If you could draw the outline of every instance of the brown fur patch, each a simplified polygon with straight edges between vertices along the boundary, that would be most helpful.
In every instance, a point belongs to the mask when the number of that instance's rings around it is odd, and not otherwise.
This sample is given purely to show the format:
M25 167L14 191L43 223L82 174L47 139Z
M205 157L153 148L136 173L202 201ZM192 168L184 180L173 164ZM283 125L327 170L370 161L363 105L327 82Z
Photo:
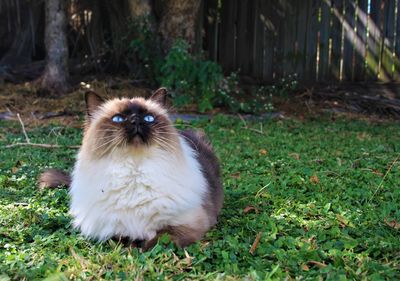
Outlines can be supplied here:
M69 175L59 170L53 169L49 169L45 171L39 176L38 182L39 186L40 189L47 188L53 188L61 186L69 186L71 182L71 179Z
M180 225L178 226L169 226L164 228L157 232L157 236L152 239L145 242L142 248L145 251L149 250L157 244L158 240L162 235L166 233L170 235L172 241L179 247L186 247L194 243L202 238L208 229L200 228L200 229L193 226L185 225Z
M220 169L218 158L216 156L210 143L206 138L204 132L199 132L188 130L180 132L187 142L197 153L197 159L201 165L202 171L208 183L208 192L206 196L203 200L203 205L208 215L211 226L212 225L216 224L218 216L223 204L223 188L221 180Z

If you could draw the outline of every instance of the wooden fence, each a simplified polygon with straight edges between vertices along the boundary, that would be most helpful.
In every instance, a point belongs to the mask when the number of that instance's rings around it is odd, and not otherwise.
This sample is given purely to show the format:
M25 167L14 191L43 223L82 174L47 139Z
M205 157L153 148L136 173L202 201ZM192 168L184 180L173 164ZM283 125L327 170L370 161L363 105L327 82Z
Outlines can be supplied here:
M211 59L218 61L227 73L241 69L239 73L267 82L297 73L299 80L312 82L319 81L400 81L400 0L204 0L205 23L205 38L204 45Z

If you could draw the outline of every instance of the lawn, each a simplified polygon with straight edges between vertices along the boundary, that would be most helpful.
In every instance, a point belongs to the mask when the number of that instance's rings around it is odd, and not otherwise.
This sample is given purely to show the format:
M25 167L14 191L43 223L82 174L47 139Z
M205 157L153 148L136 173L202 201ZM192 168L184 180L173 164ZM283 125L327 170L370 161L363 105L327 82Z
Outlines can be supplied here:
M111 241L99 243L85 239L71 228L68 212L69 197L66 189L38 190L35 181L40 171L48 166L71 170L76 149L51 149L28 147L3 148L6 144L25 141L18 122L2 122L0 134L0 280L32 280L46 277L50 280L85 279L174 280L248 280L317 279L321 277L326 280L365 279L371 280L400 279L400 133L400 123L373 123L343 119L332 121L325 117L318 121L280 120L250 121L244 122L237 118L220 116L209 121L205 120L178 126L183 127L196 127L204 129L211 139L222 164L225 192L225 204L218 224L203 240L183 250L175 248L165 236L152 251L142 253L137 249ZM80 143L81 131L55 124L27 129L32 142L76 145Z

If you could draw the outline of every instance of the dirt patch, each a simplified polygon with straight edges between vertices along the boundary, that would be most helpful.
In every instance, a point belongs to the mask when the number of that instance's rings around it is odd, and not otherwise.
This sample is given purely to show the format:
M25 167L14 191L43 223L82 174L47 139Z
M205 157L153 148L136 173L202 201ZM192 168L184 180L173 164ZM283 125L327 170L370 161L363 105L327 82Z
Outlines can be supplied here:
M274 111L283 113L283 115L300 119L316 119L328 114L334 118L338 116L345 116L352 119L365 119L374 121L391 120L400 120L400 84L359 83L359 84L319 85L299 91L295 94L287 98L274 98ZM84 93L88 90L93 90L105 98L122 97L147 96L151 93L151 89L136 85L129 80L118 78L110 78L102 81L93 80L89 82L81 82L79 88L66 95L53 97L45 96L31 83L19 84L5 84L0 87L0 119L17 120L17 112L27 125L32 125L51 122L55 121L70 126L81 126L83 113L85 108L84 101ZM229 113L225 110L218 108L208 113L211 115L219 113ZM188 106L185 112L194 112L194 107Z
M131 85L127 82L121 81L117 84L115 80L111 81L95 81L87 82L82 82L77 90L61 96L42 96L41 92L31 83L17 84L6 84L0 87L0 119L13 120L17 120L17 114L20 114L22 119L28 124L33 123L44 123L57 120L59 122L69 125L75 121L79 121L79 116L81 116L85 109L84 98L84 93L89 90L93 90L104 98L123 97L146 96L150 94L151 90L143 87L136 87Z
M287 115L294 116L301 119L310 118L318 118L323 115L329 115L335 118L338 116L344 116L351 119L360 119L374 121L387 121L400 120L400 84L394 83L340 83L342 84L330 85L319 84L312 87L305 88L287 99L280 99L278 98L274 100L274 106Z

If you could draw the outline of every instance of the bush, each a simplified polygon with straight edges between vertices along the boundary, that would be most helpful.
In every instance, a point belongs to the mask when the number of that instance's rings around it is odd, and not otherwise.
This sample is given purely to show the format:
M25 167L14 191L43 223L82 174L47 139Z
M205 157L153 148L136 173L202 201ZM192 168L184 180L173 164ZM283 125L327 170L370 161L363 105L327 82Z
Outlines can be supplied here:
M188 50L189 48L188 44L182 40L178 40L172 47L170 51L167 55L161 69L162 76L158 78L160 83L167 88L172 89L173 99L176 106L180 107L189 104L196 103L199 111L203 112L211 109L215 106L218 94L219 86L224 77L221 67L215 62L204 60L198 57L191 55Z
M249 93L245 93L240 87L238 73L234 72L225 78L220 65L215 62L209 60L205 60L201 55L194 55L189 52L189 44L183 40L177 40L163 59L160 48L160 43L148 27L148 24L139 24L135 24L139 34L138 38L132 41L131 45L143 67L146 78L150 79L153 85L161 85L169 89L173 97L174 104L178 109L190 105L195 104L200 112L204 112L212 109L216 107L223 107L233 112L255 113L257 114L273 110L272 99L273 96L287 97L289 93L297 88L296 76L289 76L288 79L282 79L276 85L272 86L253 87Z
M153 86L157 86L157 82L155 78L161 76L160 70L163 62L161 47L161 42L157 36L154 36L154 33L151 27L154 21L151 17L146 16L139 19L135 20L130 23L130 28L135 35L136 33L136 39L132 40L130 44L130 47L133 52L133 55L138 63L139 71L138 75L144 78L149 78Z

